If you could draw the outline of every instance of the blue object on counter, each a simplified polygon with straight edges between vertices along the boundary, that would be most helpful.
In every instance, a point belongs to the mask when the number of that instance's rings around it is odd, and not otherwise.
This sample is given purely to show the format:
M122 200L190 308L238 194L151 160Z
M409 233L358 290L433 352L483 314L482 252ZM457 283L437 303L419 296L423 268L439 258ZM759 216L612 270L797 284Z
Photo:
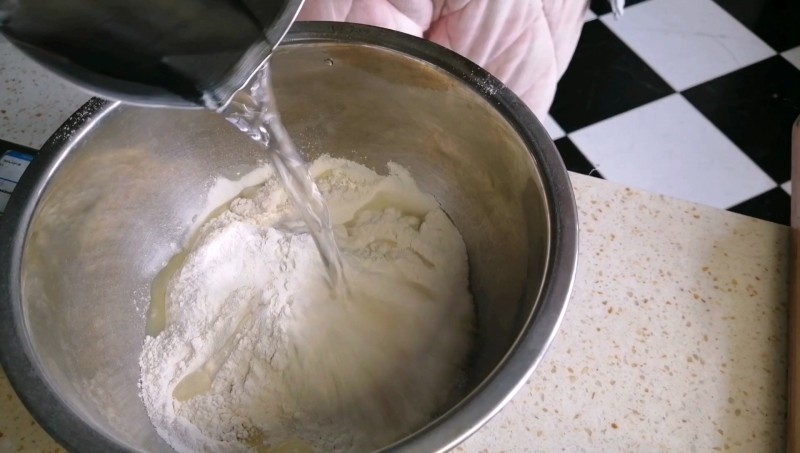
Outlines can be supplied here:
M0 142L0 153L2 153L2 157L0 157L0 216L3 213L13 191L28 166L35 156L35 150L5 142Z

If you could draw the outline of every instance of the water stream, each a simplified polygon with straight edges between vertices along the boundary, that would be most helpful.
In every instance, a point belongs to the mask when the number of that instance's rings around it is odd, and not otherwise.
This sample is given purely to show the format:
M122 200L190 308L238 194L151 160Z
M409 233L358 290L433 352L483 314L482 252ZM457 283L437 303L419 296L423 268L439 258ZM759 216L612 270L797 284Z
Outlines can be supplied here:
M339 249L336 243L326 202L321 192L308 172L307 164L295 147L281 121L276 107L270 82L269 65L264 65L254 76L250 84L235 94L227 107L220 112L226 119L263 146L293 204L300 214L319 251L333 295L337 297L348 293ZM171 259L167 266L158 274L151 289L152 297L146 319L146 334L155 337L166 327L166 294L167 284L176 270L182 265L186 252L182 252Z
M226 108L221 112L225 118L265 148L268 156L296 209L300 212L317 247L326 270L329 283L335 294L339 294L346 289L340 254L334 235L326 202L322 194L308 172L307 164L295 147L280 119L274 100L270 79L270 68L267 64L257 71L249 85L236 93Z

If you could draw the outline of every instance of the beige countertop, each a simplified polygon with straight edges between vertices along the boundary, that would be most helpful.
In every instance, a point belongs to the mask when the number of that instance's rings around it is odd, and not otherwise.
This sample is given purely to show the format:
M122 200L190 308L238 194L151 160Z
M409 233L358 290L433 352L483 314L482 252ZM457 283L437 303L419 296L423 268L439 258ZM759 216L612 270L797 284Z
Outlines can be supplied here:
M598 451L718 451L773 452L783 449L786 399L786 321L787 317L789 228L620 186L594 178L572 175L580 215L579 268L569 309L553 345L529 381L502 412L456 450L465 452ZM87 97L32 66L0 38L0 138L37 147ZM0 451L61 451L57 444L37 425L18 400L4 374L0 372Z
M789 228L653 194L645 193L574 174L572 179L580 214L579 266L572 299L558 336L531 380L499 415L461 447L463 451L571 451L709 452L714 451L771 452L783 450L786 403L786 342Z

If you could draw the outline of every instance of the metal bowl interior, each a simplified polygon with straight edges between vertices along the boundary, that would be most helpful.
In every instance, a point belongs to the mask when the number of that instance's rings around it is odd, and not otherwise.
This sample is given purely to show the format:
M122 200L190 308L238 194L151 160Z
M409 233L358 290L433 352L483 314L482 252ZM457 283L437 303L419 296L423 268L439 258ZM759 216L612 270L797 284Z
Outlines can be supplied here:
M475 65L431 44L384 30L338 24L299 24L273 58L274 82L280 112L293 138L310 159L322 154L352 159L383 173L389 160L409 168L422 188L436 196L464 237L470 259L470 286L476 302L478 333L464 398L443 409L440 417L390 448L411 451L437 451L452 448L493 416L530 375L555 334L569 296L576 260L576 211L566 172L544 129L513 94ZM263 151L219 116L209 111L148 109L94 101L83 108L46 145L42 157L24 178L2 227L14 241L0 248L0 263L10 269L0 287L7 296L0 311L0 354L12 384L42 425L61 442L74 449L169 451L152 427L138 395L138 358L145 332L144 321L152 280L169 258L181 248L189 226L205 204L206 193L216 174L231 177L264 161Z

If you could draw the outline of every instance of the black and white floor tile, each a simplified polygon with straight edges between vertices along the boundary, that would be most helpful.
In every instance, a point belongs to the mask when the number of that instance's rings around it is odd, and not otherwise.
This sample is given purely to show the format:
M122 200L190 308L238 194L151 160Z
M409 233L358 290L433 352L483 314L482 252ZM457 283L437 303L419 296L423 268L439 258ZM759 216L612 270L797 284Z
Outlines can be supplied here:
M569 170L780 223L789 222L790 164L790 135L792 123L800 114L800 0L628 0L624 16L617 20L610 12L606 0L593 0L575 56L559 85L555 102L545 122Z

